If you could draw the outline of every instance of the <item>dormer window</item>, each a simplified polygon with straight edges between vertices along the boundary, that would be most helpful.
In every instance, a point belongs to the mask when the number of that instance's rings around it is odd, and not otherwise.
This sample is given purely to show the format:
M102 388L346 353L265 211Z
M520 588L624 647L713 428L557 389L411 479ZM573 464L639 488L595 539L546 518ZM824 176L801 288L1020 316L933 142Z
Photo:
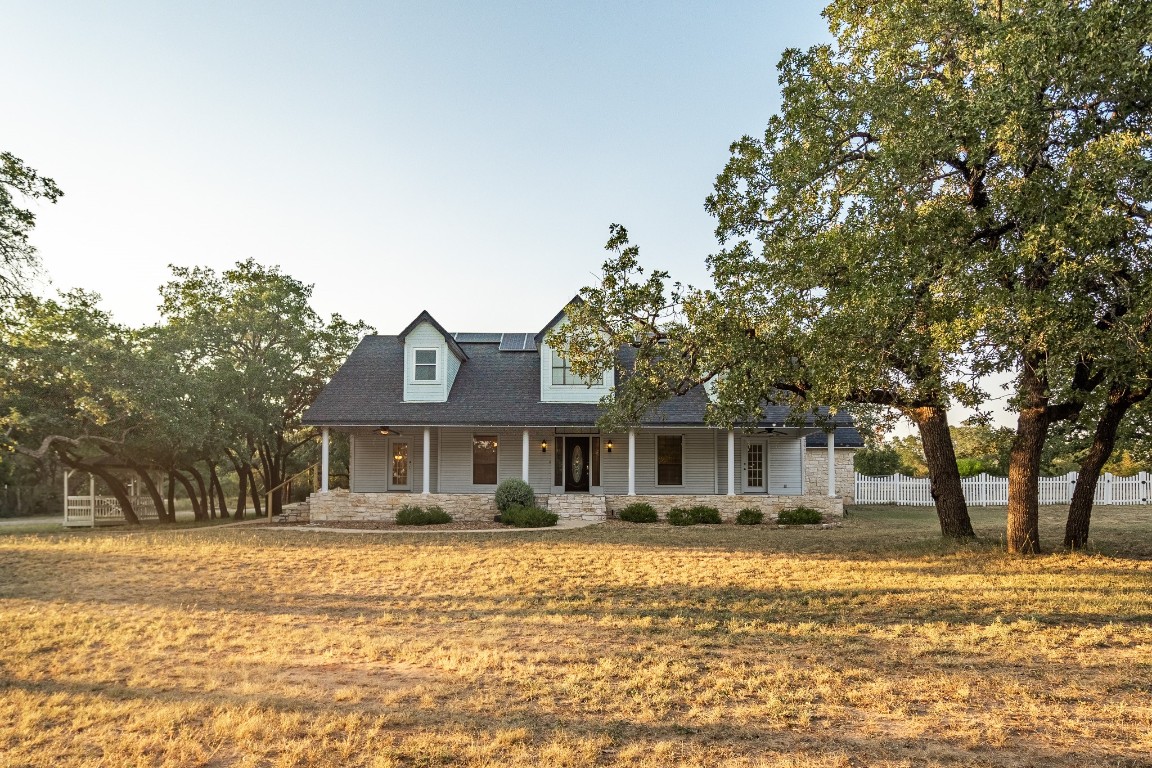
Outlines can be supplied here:
M590 382L586 379L577 375L573 372L567 359L558 351L554 351L552 357L552 385L568 385L601 386L603 382L603 374Z
M439 350L433 348L429 349L414 349L413 354L413 381L420 383L435 383L439 382L438 369L438 358Z

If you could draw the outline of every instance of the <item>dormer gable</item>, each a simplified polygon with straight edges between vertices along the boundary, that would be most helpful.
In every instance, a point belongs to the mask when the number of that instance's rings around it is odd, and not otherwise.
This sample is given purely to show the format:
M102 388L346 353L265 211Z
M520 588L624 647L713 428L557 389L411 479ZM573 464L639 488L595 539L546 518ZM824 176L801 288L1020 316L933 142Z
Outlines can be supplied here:
M605 395L609 394L614 386L614 368L607 369L599 379L589 382L575 375L571 370L561 350L555 350L549 345L547 338L548 332L568 322L567 309L574 304L584 304L583 299L577 295L534 337L540 353L541 402L568 403L598 403Z
M422 311L397 337L404 343L404 402L446 402L461 364L467 360L467 355L448 332L427 311Z

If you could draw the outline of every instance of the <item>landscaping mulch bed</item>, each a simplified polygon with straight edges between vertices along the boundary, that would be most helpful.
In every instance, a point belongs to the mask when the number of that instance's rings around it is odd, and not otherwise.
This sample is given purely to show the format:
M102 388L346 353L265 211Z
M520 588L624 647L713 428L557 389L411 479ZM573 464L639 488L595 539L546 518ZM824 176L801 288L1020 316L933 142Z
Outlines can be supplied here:
M375 530L424 531L482 530L502 530L514 527L494 522L490 520L485 522L457 522L429 525L406 525L402 526L390 521L331 521L310 523L306 524L311 527L339 529Z

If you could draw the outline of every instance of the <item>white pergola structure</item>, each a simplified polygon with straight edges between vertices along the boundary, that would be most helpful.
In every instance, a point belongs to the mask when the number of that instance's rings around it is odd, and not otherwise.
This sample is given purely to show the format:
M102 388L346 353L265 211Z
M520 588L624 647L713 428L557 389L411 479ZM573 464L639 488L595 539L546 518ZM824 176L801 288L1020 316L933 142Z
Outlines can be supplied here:
M88 472L87 494L71 495L71 477L78 472L70 469L64 471L63 486L63 508L64 516L63 525L70 528L81 527L93 527L104 524L112 525L126 522L119 500L112 496L97 496L96 491L96 476ZM151 497L139 495L136 480L128 480L127 485L133 508L139 520L151 519L155 521L158 517Z

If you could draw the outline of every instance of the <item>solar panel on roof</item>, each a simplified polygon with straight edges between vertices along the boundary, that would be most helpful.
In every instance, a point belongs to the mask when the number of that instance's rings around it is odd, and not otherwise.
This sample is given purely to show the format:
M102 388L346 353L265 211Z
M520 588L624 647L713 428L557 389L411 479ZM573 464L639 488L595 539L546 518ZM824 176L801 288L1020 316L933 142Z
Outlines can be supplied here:
M508 352L527 351L535 351L535 346L532 340L532 334L526 333L506 333L501 335L499 350Z
M462 332L453 334L453 338L459 343L499 343L503 334L497 333L474 333Z

